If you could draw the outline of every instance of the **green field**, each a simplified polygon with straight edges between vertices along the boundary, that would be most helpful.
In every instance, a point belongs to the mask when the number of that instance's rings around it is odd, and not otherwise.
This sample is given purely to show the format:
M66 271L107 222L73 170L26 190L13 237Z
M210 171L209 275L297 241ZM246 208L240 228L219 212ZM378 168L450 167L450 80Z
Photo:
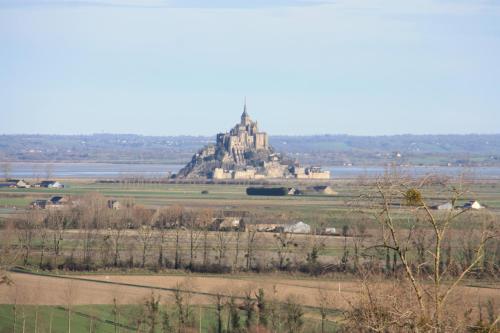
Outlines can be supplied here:
M36 332L43 333L47 332L58 333L63 333L67 332L78 333L96 332L100 333L133 332L145 331L149 326L145 323L140 323L139 320L145 318L143 305L120 305L115 308L113 305L84 305L72 306L68 312L68 306L43 306L2 304L0 308L0 333ZM207 306L193 305L190 309L192 323L191 326L198 332L216 332L216 317L215 306ZM157 328L154 332L165 332L162 328L162 319L163 313L167 312L169 316L171 325L174 329L176 324L175 311L172 305L161 305L157 318ZM304 332L320 331L320 320L308 318L304 322ZM223 310L223 328L227 332L228 318L228 311L226 305ZM334 322L326 321L325 328L327 332L334 332L337 327ZM244 311L240 311L240 325L244 328L246 317ZM311 310L306 310L306 316L311 316Z

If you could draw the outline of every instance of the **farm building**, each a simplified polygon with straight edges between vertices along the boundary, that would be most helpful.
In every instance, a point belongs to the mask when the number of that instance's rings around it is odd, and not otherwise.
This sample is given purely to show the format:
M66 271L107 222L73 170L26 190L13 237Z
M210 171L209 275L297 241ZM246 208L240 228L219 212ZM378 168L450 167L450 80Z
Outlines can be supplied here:
M255 231L255 230L259 232L275 232L279 230L281 228L283 228L283 225L279 224L265 223L260 223L256 224L250 224L246 226L249 231Z
M283 231L289 233L303 233L303 234L312 232L311 231L311 227L307 224L301 221L298 222L293 224L290 224L286 225L283 227Z
M485 207L478 202L479 201L471 200L463 205L462 208L467 209L472 209L477 210L482 209Z
M119 210L121 207L121 205L119 201L117 200L111 199L107 201L107 205L109 209Z
M454 208L452 203L450 202L448 202L440 205L436 205L432 207L433 209L442 210L452 210Z
M43 199L38 199L30 203L30 207L34 209L38 208L39 209L45 209L48 201Z
M23 180L15 179L6 179L8 180L4 183L1 183L0 186L1 187L22 188L30 188L31 186L30 184Z
M64 185L61 183L57 181L54 181L46 180L44 181L43 181L36 185L39 187L52 188L64 188Z
M1 184L0 182L0 187L5 187L14 188L16 187L16 183L14 182L2 182Z
M65 197L59 196L54 196L47 200L43 199L38 199L30 203L30 207L34 209L36 208L41 209L59 209L64 207L69 203L69 199Z
M222 218L217 218L213 219L212 225L212 229L214 230L229 231L245 231L245 224L243 220L244 219L233 217L226 217Z
M284 196L288 195L291 190L292 189L290 189L286 187L250 187L246 189L247 196L248 195L269 196Z
M329 235L338 235L338 233L336 229L337 228L331 227L327 227L329 228L325 228L322 232L322 234Z
M17 180L16 183L16 187L19 188L29 188L32 186L23 180Z

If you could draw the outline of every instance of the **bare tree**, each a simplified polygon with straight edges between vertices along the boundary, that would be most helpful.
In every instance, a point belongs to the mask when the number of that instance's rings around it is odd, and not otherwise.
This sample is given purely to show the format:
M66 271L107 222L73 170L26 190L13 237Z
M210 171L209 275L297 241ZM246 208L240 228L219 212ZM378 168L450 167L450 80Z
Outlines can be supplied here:
M147 209L137 206L134 209L134 220L138 223L137 234L137 240L141 243L142 249L142 261L141 266L145 268L147 253L151 247L153 239L154 232L153 231L153 225L157 215L157 213Z
M360 268L360 258L364 249L365 245L365 241L367 237L367 226L365 222L364 223L364 218L362 218L354 224L352 240L353 246L353 258L354 272L358 272Z
M215 243L214 250L216 251L217 257L216 257L218 261L217 262L219 267L222 267L223 261L226 257L226 254L228 249L228 245L231 237L231 233L219 229L219 230L216 231L215 239Z
M45 165L45 175L47 180L49 180L51 179L53 175L53 171L54 167L52 163L51 165L50 163Z
M38 223L37 224L37 233L40 243L40 249L39 268L43 267L44 263L44 258L45 252L47 248L47 244L49 236L49 231L47 227L47 221L44 217L44 219L40 219Z
M302 332L304 324L304 311L297 297L289 296L286 300L284 307L284 311L286 315L285 323L284 325L287 332L292 333L298 333Z
M185 291L190 289L188 285L184 284L177 284L173 292L174 300L176 309L177 321L177 330L179 333L183 332L188 327L192 326L193 322L191 304L191 297L190 293Z
M468 238L472 240L467 254L468 258L454 277L443 267L443 253L453 228L463 217L473 213L467 208L456 208L445 211L433 210L425 198L425 192L438 186L427 177L415 180L401 177L386 176L375 183L375 191L364 198L373 200L374 217L380 229L381 238L379 242L367 248L368 251L382 249L390 251L400 263L403 276L411 288L406 292L413 297L418 309L404 308L412 313L402 316L406 318L410 317L414 320L401 322L402 315L395 318L392 325L417 325L413 328L403 326L409 330L442 332L452 330L454 323L448 309L450 304L449 299L453 292L483 259L486 244L498 236L499 219L485 210L474 214L474 223L467 226L477 235ZM411 252L412 242L417 238L415 230L421 227L429 234L427 251L430 255L424 259L425 263L417 262ZM459 200L467 195L467 190L463 183L459 182L439 186L446 186L445 190L453 207L456 207ZM397 212L403 210L410 215L407 219L397 219ZM420 269L423 264L429 267L425 272ZM388 323L385 329L391 328ZM398 285L404 285L401 281Z
M14 246L16 235L14 224L9 220L4 227L0 232L0 286L3 284L10 285L12 281L7 273L11 266L15 264L20 255L18 248Z
M159 210L156 219L155 225L158 231L158 265L160 268L165 266L164 246L167 239L167 233L169 226L169 213L167 209L164 208Z
M49 210L46 218L48 226L52 235L52 248L54 260L54 267L57 267L58 263L58 258L61 252L61 244L63 240L70 221L70 215L68 210L62 209L64 210Z
M310 268L311 273L316 274L319 272L319 268L320 266L318 261L319 257L324 250L326 246L326 241L325 236L319 235L317 234L317 230L307 236L307 240L304 245L305 249L304 253L306 254L306 261Z
M111 212L108 220L108 224L107 233L111 241L113 249L113 264L116 268L120 261L120 250L123 244L122 243L125 237L125 233L128 227L128 224L131 223L130 210L129 208L125 208L121 210L116 210Z
M275 251L278 257L278 269L282 270L286 269L289 263L290 259L289 257L295 247L299 246L294 240L293 233L289 233L282 231L278 233L273 235L274 241L275 239L274 245Z
M219 333L223 333L224 332L223 321L224 301L224 297L222 293L218 291L213 297L215 306L215 314L216 318L215 325L215 332Z
M328 289L320 286L319 285L318 290L317 302L321 318L321 333L324 333L326 329L325 324L326 324L328 315L330 310L333 306L333 298Z
M166 221L168 221L169 227L173 228L174 232L174 239L175 250L174 259L174 268L179 269L182 264L181 262L182 258L181 249L181 236L183 224L184 212L184 207L176 205L171 207L164 211Z
M147 332L151 333L155 333L158 325L159 327L160 305L160 295L157 296L152 292L150 296L144 301L144 305L145 323L147 327Z
M198 217L202 235L203 260L203 265L205 268L208 264L209 251L210 251L209 239L208 238L213 217L213 211L210 209L204 209L199 212Z
M92 262L92 258L94 247L96 243L99 232L99 230L103 229L108 218L109 210L107 207L107 201L100 193L89 193L84 196L82 200L83 204L79 210L79 228L80 238L83 243L82 249L83 255L83 262L89 266Z
M20 243L23 250L23 264L26 265L29 263L29 259L31 254L34 239L36 234L37 226L40 222L41 218L39 212L36 210L28 210L24 215L24 216L17 221L17 227L19 243Z
M251 271L252 265L254 258L256 246L257 231L256 229L252 229L252 230L247 229L245 233L246 235L246 246L245 250L246 268L247 271Z
M235 253L233 265L233 271L239 271L240 269L239 264L240 246L241 230L239 226L236 231L235 244Z
M184 223L188 231L189 242L190 258L189 266L192 268L194 264L194 260L196 256L196 252L198 248L200 235L201 237L202 230L200 226L199 214L194 211L189 211L185 213Z

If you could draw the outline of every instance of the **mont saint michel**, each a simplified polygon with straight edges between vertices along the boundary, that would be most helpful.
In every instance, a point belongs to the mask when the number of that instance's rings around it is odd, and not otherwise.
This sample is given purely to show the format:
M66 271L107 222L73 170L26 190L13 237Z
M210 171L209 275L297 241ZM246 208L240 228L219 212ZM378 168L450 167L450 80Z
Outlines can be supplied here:
M247 111L247 107L245 102L240 122L228 132L216 134L216 143L200 149L186 166L179 171L178 178L188 178L192 179L203 178L219 180L240 179L278 179L285 178L308 179L330 179L330 171L322 171L320 167L300 167L297 161L292 161L285 156L275 151L269 143L268 134L259 130L258 122L251 119Z

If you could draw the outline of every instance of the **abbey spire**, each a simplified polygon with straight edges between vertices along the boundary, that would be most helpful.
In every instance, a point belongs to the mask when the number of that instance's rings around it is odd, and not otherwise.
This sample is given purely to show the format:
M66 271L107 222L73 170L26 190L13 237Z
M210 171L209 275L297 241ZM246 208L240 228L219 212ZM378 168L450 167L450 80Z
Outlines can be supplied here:
M251 123L251 120L248 114L247 109L246 101L246 97L245 96L243 112L241 116L241 125L245 126Z

